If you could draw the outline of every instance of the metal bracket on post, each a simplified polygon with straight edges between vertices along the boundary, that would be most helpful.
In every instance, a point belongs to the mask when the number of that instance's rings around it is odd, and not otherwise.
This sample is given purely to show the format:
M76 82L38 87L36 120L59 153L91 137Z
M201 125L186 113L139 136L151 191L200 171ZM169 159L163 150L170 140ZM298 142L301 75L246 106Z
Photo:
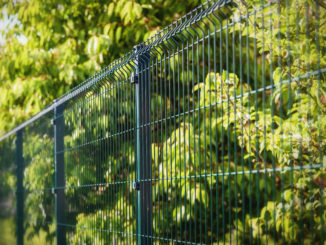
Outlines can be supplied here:
M24 210L24 199L23 178L24 167L23 150L23 137L22 130L18 130L16 134L16 143L15 141L16 149L16 166L17 166L16 170L17 182L16 203L16 209L17 221L16 219L17 224L16 228L17 236L17 244L19 245L23 245L24 241L23 236L24 238L24 226L23 222Z
M64 114L63 116L64 108L64 104L59 105L54 107L54 118L51 122L54 127L54 149L55 171L55 186L52 190L55 195L55 207L56 229L56 236L57 244L64 245L66 244L66 232L64 224L65 222L65 191L63 187L65 186L64 160Z
M57 194L57 189L55 188L51 188L51 192L54 196L55 195Z
M150 114L150 91L149 68L150 54L145 45L138 45L133 48L136 55L135 64L135 72L130 80L135 86L136 125L136 150L137 180L135 183L135 188L137 191L137 204L136 208L137 212L137 245L152 244L152 228L153 224L152 209L152 176L151 153L151 137Z
M138 74L137 76L134 72L131 77L131 83L134 84L138 84L138 79L139 81Z
M133 189L137 191L141 190L140 189L140 182L133 182Z

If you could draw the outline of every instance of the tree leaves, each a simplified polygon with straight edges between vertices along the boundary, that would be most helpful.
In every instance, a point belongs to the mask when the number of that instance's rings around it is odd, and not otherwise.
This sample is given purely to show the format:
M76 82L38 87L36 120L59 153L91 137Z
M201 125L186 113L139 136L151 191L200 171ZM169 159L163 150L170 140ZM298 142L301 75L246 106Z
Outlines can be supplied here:
M17 16L17 23L11 28L6 31L6 41L1 49L0 64L0 85L3 89L14 92L13 84L23 82L28 83L36 77L48 76L42 82L45 89L37 91L41 94L40 101L37 106L32 103L27 107L25 101L32 97L35 91L25 91L22 96L6 97L0 105L1 110L0 117L0 135L37 112L52 100L80 83L100 69L128 51L135 45L162 27L170 24L175 12L185 13L186 9L193 7L197 1L180 1L176 2L172 0L165 1L169 6L173 4L173 8L166 8L159 2L144 3L140 1L123 0L119 1L115 0L108 3L90 2L86 0L78 1L74 0L66 4L61 1L53 0L45 2L39 0L10 2L1 2L1 9L7 9L9 16ZM12 110L13 103L20 109ZM13 93L3 93L8 95ZM11 120L14 116L16 120Z

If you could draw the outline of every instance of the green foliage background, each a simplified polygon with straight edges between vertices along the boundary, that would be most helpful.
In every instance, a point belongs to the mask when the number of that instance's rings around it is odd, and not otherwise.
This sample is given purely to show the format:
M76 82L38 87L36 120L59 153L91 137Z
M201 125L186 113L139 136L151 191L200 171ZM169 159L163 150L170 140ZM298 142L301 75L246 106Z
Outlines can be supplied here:
M0 47L0 136L38 112L55 99L122 55L133 47L198 5L201 0L183 0L179 1L167 0L159 0L155 1L143 0L136 1L132 0L95 1L83 0L64 1L60 0L33 0L17 1L5 0L0 2L0 18L4 18L4 9L9 16L14 16L17 20L12 28L1 31L5 42ZM26 170L25 187L27 191L34 188L51 187L53 183L52 157L48 157L53 150L50 146L48 150L39 150L49 138L38 135L29 137L30 142L25 149L26 164L32 166ZM8 236L15 234L15 228L6 224L14 222L5 217L13 214L15 205L14 196L15 191L14 138L1 142L0 170L1 186L0 191L1 201L10 200L9 207L2 210L1 215L4 219L1 224L9 229ZM27 195L26 203L28 216L24 219L38 220L39 217L44 218L39 210L31 211L41 196ZM39 233L42 225L35 223L33 227L26 230L26 237L33 243L32 237L45 237L44 232ZM46 209L53 208L52 193L43 194L48 197L43 200L46 207L48 202L52 205ZM11 238L1 237L2 241L12 244ZM42 159L46 159L41 167L36 164ZM53 238L54 233L52 229L47 239ZM30 227L32 222L27 222L26 227ZM53 209L49 216L53 219ZM48 183L43 183L44 178ZM37 145L30 144L32 141Z
M178 1L168 0L157 0L153 1L147 0L115 0L111 1L87 0L71 0L67 1L55 0L46 1L41 0L21 1L3 0L0 4L0 11L3 15L3 9L7 9L7 14L16 16L18 21L14 27L9 30L5 30L2 34L5 38L5 43L0 49L0 136L39 111L55 99L87 78L127 52L135 45L143 41L184 14L200 4L201 0L182 0ZM28 39L24 45L20 40L21 35Z
M248 1L248 9L239 1L230 18L236 19L256 10L258 15L250 15L248 22L243 20L210 40L219 44L217 54L223 53L225 60L221 61L199 45L194 45L195 53L189 48L185 52L189 59L190 68L175 64L183 58L180 53L171 55L163 54L156 61L161 63L151 81L151 113L153 121L167 119L152 126L152 149L153 179L153 201L155 236L180 240L220 242L262 244L266 243L287 244L295 241L320 243L326 227L325 196L326 132L326 99L325 74L305 76L318 69L326 67L325 52L326 14L325 7L320 7L318 24L316 18L299 18L316 15L315 1L283 1L263 10L257 10L262 4L270 1ZM109 3L72 2L69 9L63 3L41 3L35 0L32 7L23 2L7 6L9 13L17 13L21 24L7 34L9 39L2 51L7 60L3 61L2 92L7 99L1 99L3 131L35 112L106 64L127 51L135 44L152 35L162 26L170 24L176 16L194 7L198 2L180 1L157 1L150 2L120 1ZM135 178L135 152L133 132L116 137L122 130L134 128L133 92L129 84L120 83L113 89L101 88L88 94L88 98L71 105L65 112L65 150L67 219L67 223L74 227L69 230L68 241L74 244L89 244L108 241L131 243L135 238L124 233L135 233L135 193L129 185ZM52 226L54 205L50 189L53 185L53 131L48 119L53 115L49 115L26 128L24 144L26 165L24 184L26 191L26 223L29 239L45 231L47 241L53 241L54 231ZM25 50L15 36L22 31L30 37ZM212 30L213 26L207 20L196 27ZM13 145L7 142L1 151L11 153ZM3 168L11 170L10 159L5 158ZM9 172L5 185L14 187L14 181L9 182ZM92 228L116 232L95 232ZM225 54L229 55L229 66L226 65ZM218 68L206 67L214 62ZM264 90L269 84L276 87ZM176 114L192 110L192 113ZM244 67L240 73L240 62Z

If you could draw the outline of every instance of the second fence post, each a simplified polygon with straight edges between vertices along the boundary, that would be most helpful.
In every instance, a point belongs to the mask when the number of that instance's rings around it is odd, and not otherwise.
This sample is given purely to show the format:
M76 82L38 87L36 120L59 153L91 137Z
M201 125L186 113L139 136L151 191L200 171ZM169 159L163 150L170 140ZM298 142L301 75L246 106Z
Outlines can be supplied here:
M64 161L64 116L64 105L62 104L54 107L54 118L53 122L54 128L54 149L55 171L55 186L54 190L55 198L55 207L56 229L56 240L58 245L66 245L66 230L64 225L65 223L65 184Z
M134 48L136 56L135 62L136 66L133 82L135 85L135 95L136 117L136 150L137 180L136 184L137 196L137 241L137 245L152 244L152 197L152 177L151 154L151 141L150 108L150 92L149 69L150 56L148 51L142 52L147 48L143 45L139 45Z
M16 165L17 187L16 198L17 198L16 202L17 228L16 226L17 238L17 244L19 245L23 245L24 241L24 226L23 222L24 210L24 191L23 184L24 168L23 147L23 135L22 130L19 130L16 134Z

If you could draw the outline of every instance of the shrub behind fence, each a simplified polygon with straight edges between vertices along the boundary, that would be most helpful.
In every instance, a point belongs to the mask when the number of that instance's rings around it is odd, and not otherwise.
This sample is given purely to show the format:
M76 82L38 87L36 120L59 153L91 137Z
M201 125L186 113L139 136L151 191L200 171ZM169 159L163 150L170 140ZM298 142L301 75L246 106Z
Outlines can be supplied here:
M41 112L0 139L0 171L1 178L0 201L0 224L8 228L0 237L4 243L23 243L39 237L58 244L279 244L301 243L324 244L325 239L326 131L326 89L325 76L326 6L320 1L295 0L275 1L227 1L207 1L178 20L55 101ZM11 228L13 237L7 234Z

